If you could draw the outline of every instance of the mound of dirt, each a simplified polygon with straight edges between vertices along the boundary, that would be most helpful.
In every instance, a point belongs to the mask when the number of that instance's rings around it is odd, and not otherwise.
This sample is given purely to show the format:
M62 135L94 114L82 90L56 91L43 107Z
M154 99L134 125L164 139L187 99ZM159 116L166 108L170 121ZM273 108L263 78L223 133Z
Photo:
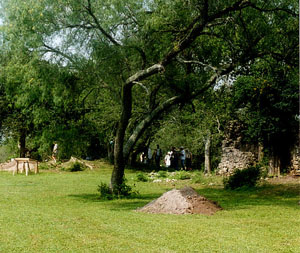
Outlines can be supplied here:
M159 198L151 202L145 206L137 210L137 211L141 212L150 213L178 214L199 214L212 215L216 212L223 209L215 202L211 201L200 195L191 187L185 187L179 190L174 189L165 193Z

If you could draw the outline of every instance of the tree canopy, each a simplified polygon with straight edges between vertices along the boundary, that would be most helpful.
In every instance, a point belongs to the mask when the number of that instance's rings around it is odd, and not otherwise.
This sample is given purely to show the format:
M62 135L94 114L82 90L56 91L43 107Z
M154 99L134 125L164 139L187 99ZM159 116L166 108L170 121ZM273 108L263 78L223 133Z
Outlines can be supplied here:
M4 51L26 53L25 66L20 57L16 62L11 60L12 72L1 73L4 86L11 89L13 94L22 94L14 103L21 100L22 110L33 112L29 102L33 100L37 115L43 113L42 117L31 117L28 121L36 126L43 123L34 121L41 118L46 126L59 126L66 130L75 129L71 135L80 136L80 131L92 130L98 133L98 138L109 140L114 135L114 169L111 181L112 189L123 182L125 164L137 143L150 128L165 115L178 106L182 108L197 99L200 103L205 102L207 91L223 85L227 78L237 82L234 101L241 107L241 100L246 99L253 106L250 111L255 111L256 102L243 95L245 87L263 82L255 80L261 73L261 67L266 71L268 82L276 81L273 87L281 94L279 85L285 84L297 67L297 20L298 3L294 1L279 0L273 1L247 0L210 1L178 0L145 0L116 1L112 0L99 1L91 0L47 0L35 1L1 0L3 22L2 31ZM44 106L43 94L50 97L51 105ZM26 67L26 63L31 63L35 58L38 63L36 68ZM54 110L50 125L46 115L51 112L50 107ZM272 110L279 106L283 111L286 105L282 100ZM281 64L282 68L266 70L270 66ZM283 70L285 77L278 81L275 76L281 76ZM84 117L88 126L80 124ZM261 111L258 118L262 119L265 112ZM211 124L207 119L206 128L210 128Z

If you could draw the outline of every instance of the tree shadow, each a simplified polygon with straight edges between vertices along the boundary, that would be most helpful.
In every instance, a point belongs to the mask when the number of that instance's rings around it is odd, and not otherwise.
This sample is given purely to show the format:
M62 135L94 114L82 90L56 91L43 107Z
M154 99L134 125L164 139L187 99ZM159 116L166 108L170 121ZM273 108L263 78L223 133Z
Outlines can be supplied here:
M251 206L283 206L291 208L299 209L298 200L299 202L299 185L263 185L263 186L252 188L236 190L225 190L220 187L210 187L195 189L199 194L210 200L216 201L224 210L236 210L249 208ZM154 193L147 194L139 194L132 197L110 200L101 200L99 194L73 194L68 196L82 202L98 202L105 203L106 206L112 210L135 210L160 197L162 194Z
M244 209L250 206L283 206L292 208L299 209L298 203L300 190L299 185L271 185L268 184L253 188L247 188L236 190L226 190L222 188L208 188L198 189L197 191L200 195L204 196L209 199L216 201L226 210L240 209Z
M143 206L155 199L156 199L161 195L159 194L138 194L130 197L117 199L109 200L101 199L99 195L100 194L71 194L73 195L68 195L68 197L75 199L79 201L87 203L88 202L99 202L103 203L107 206L112 210L133 210Z

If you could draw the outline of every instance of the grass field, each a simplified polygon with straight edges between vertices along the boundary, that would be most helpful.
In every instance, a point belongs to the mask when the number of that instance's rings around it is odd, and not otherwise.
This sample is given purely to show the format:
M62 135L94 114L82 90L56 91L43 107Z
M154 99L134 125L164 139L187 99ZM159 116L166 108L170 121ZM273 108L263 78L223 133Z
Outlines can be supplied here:
M274 252L300 252L300 225L299 184L295 183L271 185L267 184L251 191L224 191L220 179L212 179L194 184L187 180L177 181L173 183L134 182L135 171L125 171L130 184L136 183L136 188L140 193L139 198L108 201L101 201L98 197L97 187L101 181L109 183L111 167L101 163L98 168L93 171L75 172L65 172L43 171L39 174L26 177L23 173L14 176L10 173L0 172L0 252L143 252ZM201 195L218 202L225 209L212 216L198 215L171 215L139 213L132 211L158 197L166 191L175 187L179 188L185 185L192 185Z

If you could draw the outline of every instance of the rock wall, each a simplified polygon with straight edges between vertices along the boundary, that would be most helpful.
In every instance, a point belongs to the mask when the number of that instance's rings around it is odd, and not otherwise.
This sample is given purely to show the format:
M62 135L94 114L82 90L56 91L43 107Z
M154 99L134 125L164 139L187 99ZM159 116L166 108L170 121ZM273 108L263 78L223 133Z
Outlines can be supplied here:
M300 175L300 148L298 144L293 151L292 154L291 170L295 173L294 174Z
M236 169L243 169L248 167L256 163L257 159L253 153L252 152L248 152L242 151L234 147L222 147L222 154L221 161L218 166L218 173L222 175L226 174L230 174Z
M245 143L243 143L243 139L242 132L243 126L236 121L232 121L227 127L225 133L225 137L222 143L222 153L221 160L218 166L218 174L224 175L232 173L235 169L243 169L255 164L257 161L260 154L258 147L258 145L248 145Z
M236 169L243 169L255 164L259 161L261 161L264 155L263 151L263 147L258 143L255 145L250 145L243 141L243 127L240 123L236 121L232 121L226 128L225 137L222 143L222 153L221 160L218 166L218 174L224 175L226 174L230 174ZM288 155L290 160L286 161L284 165L281 164L280 157L275 157L273 156L269 157L269 161L268 172L271 175L280 175L280 172L285 171L291 172L300 176L300 150L299 141L298 139L296 146L292 149Z

